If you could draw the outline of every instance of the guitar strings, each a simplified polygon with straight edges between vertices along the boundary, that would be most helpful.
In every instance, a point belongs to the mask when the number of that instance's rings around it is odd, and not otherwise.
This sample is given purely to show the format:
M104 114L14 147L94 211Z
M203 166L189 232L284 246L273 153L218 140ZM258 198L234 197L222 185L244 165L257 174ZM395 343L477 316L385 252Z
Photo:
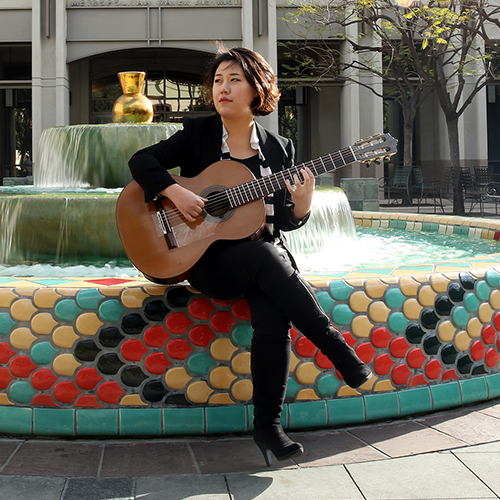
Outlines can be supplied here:
M324 163L323 158L330 157L330 161L336 169L351 162L345 161L341 151L336 152L301 164L280 172L233 187L215 194L208 200L201 214L194 217L197 220L212 212L230 209L266 196L271 193L284 188L286 179L293 182L293 176L297 175L300 181L303 181L303 177L300 171L302 168L309 167L316 177L328 171ZM162 210L160 215L163 219L167 219L170 226L185 223L185 219L179 209L175 208L174 209ZM233 201L240 202L233 206L229 200L230 195L235 193L239 194L239 199ZM343 151L352 154L349 148L347 149ZM263 191L262 186L267 187L266 192ZM337 167L337 160L341 164ZM323 172L319 172L320 167ZM282 177L281 182L278 177Z

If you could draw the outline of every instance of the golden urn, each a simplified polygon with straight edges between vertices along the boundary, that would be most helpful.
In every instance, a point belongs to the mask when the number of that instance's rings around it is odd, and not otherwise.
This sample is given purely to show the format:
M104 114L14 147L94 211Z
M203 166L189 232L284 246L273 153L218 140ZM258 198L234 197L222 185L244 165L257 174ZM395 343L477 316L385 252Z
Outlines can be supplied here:
M142 94L142 89L144 85L145 76L145 72L119 72L118 76L122 89L123 93L115 102L112 110L114 123L151 123L154 115L153 107L150 101L146 96Z

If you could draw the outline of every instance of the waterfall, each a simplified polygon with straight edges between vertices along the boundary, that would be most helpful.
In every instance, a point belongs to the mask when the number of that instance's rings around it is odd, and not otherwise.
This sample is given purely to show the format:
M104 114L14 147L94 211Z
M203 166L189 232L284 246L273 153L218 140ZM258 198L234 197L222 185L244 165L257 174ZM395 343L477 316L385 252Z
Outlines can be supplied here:
M34 168L34 182L37 187L76 188L101 187L112 188L123 187L132 180L128 167L128 160L136 151L165 139L181 128L181 124L126 124L78 125L46 128L40 136L38 159Z

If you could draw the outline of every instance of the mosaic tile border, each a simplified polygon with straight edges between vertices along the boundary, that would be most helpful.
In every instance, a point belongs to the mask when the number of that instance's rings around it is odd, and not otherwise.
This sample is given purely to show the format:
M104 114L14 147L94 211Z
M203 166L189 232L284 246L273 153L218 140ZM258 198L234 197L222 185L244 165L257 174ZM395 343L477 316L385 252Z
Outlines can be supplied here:
M248 306L244 300L213 301L184 285L165 287L140 279L28 279L0 277L0 434L142 436L243 432L251 429L250 341L252 334ZM440 410L500 396L500 254L475 259L370 270L357 270L309 278L325 311L364 361L370 364L375 376L357 391L346 386L329 361L299 331L293 330L293 352L283 425L291 429L346 425ZM405 230L448 232L499 241L500 222L440 216L354 212L355 223L367 227L395 227Z

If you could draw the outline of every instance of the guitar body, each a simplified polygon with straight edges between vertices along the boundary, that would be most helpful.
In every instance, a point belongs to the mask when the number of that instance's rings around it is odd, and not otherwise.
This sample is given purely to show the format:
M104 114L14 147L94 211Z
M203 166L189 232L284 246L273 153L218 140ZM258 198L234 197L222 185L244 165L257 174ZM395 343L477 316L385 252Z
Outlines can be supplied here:
M127 256L139 271L152 281L159 283L175 283L188 278L190 270L202 256L212 243L219 240L237 240L260 235L265 223L265 208L263 199L258 199L233 209L219 210L213 213L204 212L195 223L188 222L175 208L168 198L155 202L144 203L144 191L137 182L133 181L124 188L118 199L116 211L116 219L119 233ZM209 200L228 189L254 180L253 174L242 164L232 161L221 161L211 165L194 178L172 176L180 185ZM163 208L167 218L170 229L170 246L159 222L157 212Z

